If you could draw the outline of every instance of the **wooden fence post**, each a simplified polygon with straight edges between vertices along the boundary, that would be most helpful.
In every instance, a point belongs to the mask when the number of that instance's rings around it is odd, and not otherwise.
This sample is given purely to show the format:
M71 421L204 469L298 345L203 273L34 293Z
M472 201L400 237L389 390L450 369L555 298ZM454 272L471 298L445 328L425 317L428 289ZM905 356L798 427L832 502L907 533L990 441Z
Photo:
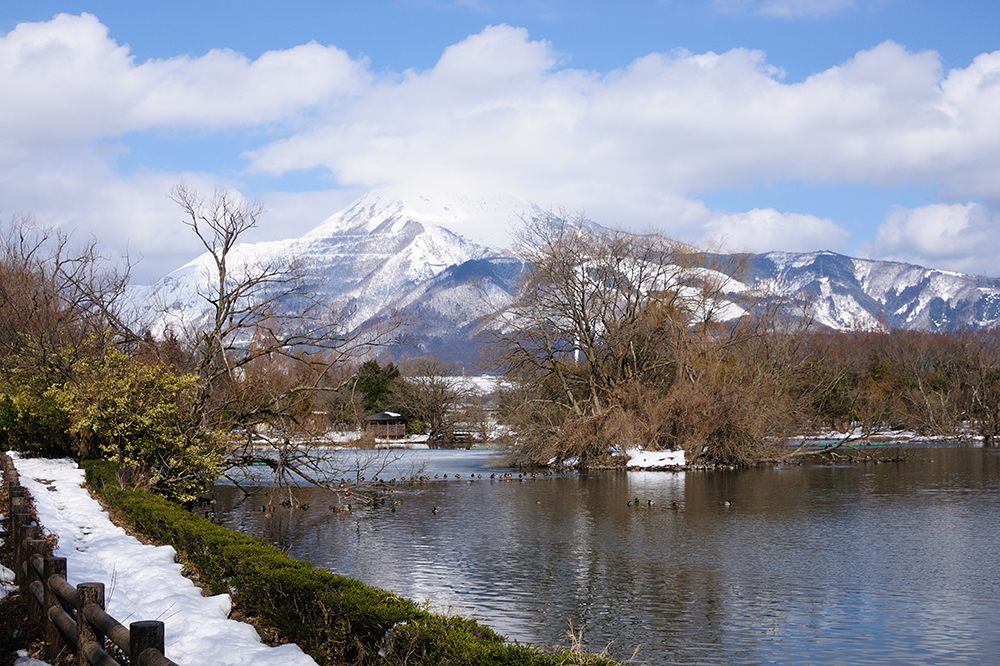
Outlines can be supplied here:
M17 485L19 480L15 467L12 460L8 454L5 453L0 456L0 464L2 464L4 475L4 483L9 489L11 485Z
M82 583L77 585L78 598L76 619L77 625L77 639L76 662L77 666L90 666L85 654L84 646L88 643L95 642L103 651L104 647L104 635L97 633L85 616L85 610L88 605L94 604L105 610L105 587L103 583Z
M15 581L18 586L23 586L22 558L23 542L27 533L27 528L31 527L31 519L30 512L27 507L19 506L13 507L10 525L10 530L11 536L14 540L14 549Z
M23 504L23 501L16 502L13 500L23 500L25 496L23 488L17 483L12 482L8 484L8 497L10 506L13 506L17 504Z
M58 628L51 619L49 611L52 607L61 605L59 601L48 582L51 576L56 575L66 578L67 568L65 558L48 557L44 561L45 599L43 612L45 626L46 660L52 661L65 649L65 643Z
M146 649L153 649L161 655L164 653L164 626L162 621L140 621L131 623L129 627L130 637L130 658L133 666L142 666L143 661L142 654Z
M22 556L27 569L21 590L21 595L27 599L28 609L28 619L31 624L36 625L40 622L43 608L30 589L33 582L39 581L41 577L31 564L32 555L38 554L44 559L47 553L47 541L43 539L30 539L25 541Z
M26 499L22 488L19 486L11 486L8 490L8 496L9 504L6 508L7 518L11 522L14 511L15 507L20 507L25 505ZM10 531L10 523L9 522L8 528Z
M26 554L27 541L38 540L42 538L39 527L33 525L21 526L17 542L14 551L14 560L16 580L23 591L32 579L29 570L26 574L24 564L30 556Z

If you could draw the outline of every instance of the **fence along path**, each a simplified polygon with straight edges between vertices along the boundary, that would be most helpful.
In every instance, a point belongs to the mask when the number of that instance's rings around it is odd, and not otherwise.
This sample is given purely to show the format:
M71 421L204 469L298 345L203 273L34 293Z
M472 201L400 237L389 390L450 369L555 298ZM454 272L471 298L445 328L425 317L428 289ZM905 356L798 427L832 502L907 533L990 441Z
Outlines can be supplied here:
M8 530L13 541L15 554L14 564L15 582L26 596L28 604L28 620L34 624L43 623L45 629L46 659L51 660L68 648L75 652L77 666L121 666L106 650L107 640L128 659L132 666L178 666L164 656L164 624L159 621L133 621L127 629L105 611L105 587L103 583L82 583L74 587L66 581L67 563L65 558L47 557L48 542L41 537L40 527L33 524L29 500L20 484L18 473L10 457L5 453L0 455L5 489L9 499Z

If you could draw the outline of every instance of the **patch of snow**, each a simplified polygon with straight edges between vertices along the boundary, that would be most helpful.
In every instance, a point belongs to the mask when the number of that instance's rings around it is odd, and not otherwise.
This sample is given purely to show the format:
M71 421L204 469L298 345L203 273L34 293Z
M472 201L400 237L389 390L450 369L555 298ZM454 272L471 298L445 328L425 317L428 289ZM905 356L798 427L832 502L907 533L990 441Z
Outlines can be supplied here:
M42 661L23 655L25 656L19 656L19 658L15 661L13 666L51 666L46 662Z
M2 599L11 593L15 592L18 588L14 583L14 572L2 565L0 565L0 599Z
M181 665L209 663L223 665L264 666L315 666L315 662L296 645L288 644L272 648L262 644L254 628L250 624L228 620L232 600L226 594L204 597L193 582L181 575L181 565L175 561L176 552L172 547L145 545L111 522L108 515L83 487L84 472L71 460L26 459L14 457L22 484L31 492L43 531L59 535L55 556L67 558L67 578L71 585L87 582L105 582L108 613L125 625L137 620L162 620L165 626L166 656Z
M494 375L472 375L462 377L462 386L463 390L481 395L489 395L495 393L500 386L502 379Z
M685 455L683 450L671 451L645 451L639 448L634 449L629 449L625 452L629 457L626 467L632 469L643 469L667 467L680 467L685 465Z
M558 456L553 456L555 457L550 458L546 464L546 465L550 467L558 463L559 464L564 467L570 468L575 466L579 462L579 458L577 456L573 456L564 460L560 464Z

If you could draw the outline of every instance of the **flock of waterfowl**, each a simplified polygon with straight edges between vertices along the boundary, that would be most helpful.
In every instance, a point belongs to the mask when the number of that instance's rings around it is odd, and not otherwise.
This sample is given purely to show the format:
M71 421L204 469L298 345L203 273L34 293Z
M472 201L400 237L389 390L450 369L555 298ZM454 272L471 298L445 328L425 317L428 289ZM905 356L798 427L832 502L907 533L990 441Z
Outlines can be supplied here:
M472 473L465 476L458 474L415 475L408 477L385 479L374 478L367 482L365 476L354 479L341 479L336 487L344 499L350 498L353 487L357 504L373 508L384 506L394 491L393 487L439 482L452 480L471 484L483 479L483 474ZM500 482L521 482L556 476L565 477L565 473L557 474L547 471L528 473L492 473L487 477L487 481ZM329 510L342 515L351 514L356 508L352 502L345 505L335 504L329 505ZM310 508L309 504L286 499L278 503L283 507L306 511ZM260 505L260 512L269 517L274 514L276 508L274 504ZM395 499L390 505L390 512L396 512L396 507L403 504L403 499ZM433 507L431 513L436 515L439 511L437 507Z
M632 507L642 507L640 506L653 507L653 499L640 500L637 496L635 498L627 502L627 506ZM672 501L668 506L669 509L676 510L681 510L682 506L680 502L676 501ZM724 500L719 503L725 507L729 507L733 504L728 500Z
M403 500L390 497L394 492L394 487L452 480L459 482L464 481L461 474L437 474L433 475L417 475L386 480L375 477L367 485L365 477L359 477L355 480L341 479L336 490L343 490L342 497L346 499L351 497L351 488L355 491L355 501L358 505L373 508L385 506L390 499L390 511L395 513L398 506L403 505ZM486 479L495 482L521 482L553 476L565 477L565 475L546 471L531 473L491 473ZM339 504L329 504L329 510L341 515L341 520L356 509L354 502L343 506ZM305 511L311 508L309 504L288 499L280 502L281 506ZM653 499L641 499L637 496L627 501L628 507L653 507ZM275 505L260 505L260 510L268 518L275 512ZM474 473L465 476L465 482L470 484L483 479L483 475ZM682 504L674 500L666 507L673 510L682 510ZM731 506L731 502L725 499L720 505L727 507ZM436 515L440 510L436 506L431 509L431 513ZM536 504L542 504L541 500L536 500Z

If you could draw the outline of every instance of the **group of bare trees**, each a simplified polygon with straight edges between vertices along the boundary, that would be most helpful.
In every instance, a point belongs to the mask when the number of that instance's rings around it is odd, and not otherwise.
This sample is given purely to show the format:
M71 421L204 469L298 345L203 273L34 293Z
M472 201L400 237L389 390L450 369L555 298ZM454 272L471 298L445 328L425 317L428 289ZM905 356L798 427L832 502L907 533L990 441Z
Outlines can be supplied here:
M848 433L845 443L899 427L938 436L975 432L991 443L996 436L1000 397L1000 340L993 331L943 335L916 332L838 333L812 328L806 303L787 302L771 293L748 291L737 281L746 267L730 256L726 261L655 234L635 235L549 215L523 224L518 251L533 266L512 307L501 308L491 360L509 379L500 410L517 434L515 451L533 462L578 457L586 464L613 464L612 451L633 448L685 450L688 460L746 464L811 452L805 448L790 454L787 441L831 427Z
M512 307L502 309L491 361L503 368L514 387L505 400L506 415L515 421L525 456L536 460L575 456L594 462L607 460L609 448L685 448L691 457L742 458L749 442L760 442L781 429L785 420L768 414L759 397L772 392L783 367L768 360L767 344L774 341L762 333L757 309L748 309L749 300L735 293L740 265L720 265L718 259L657 234L640 235L604 229L550 215L524 223L517 250L533 267Z
M994 444L1000 429L1000 333L994 330L966 331L950 333L934 333L915 331L874 332L812 332L805 339L802 355L810 360L798 377L795 392L803 401L811 426L846 431L853 427L861 438L889 430L905 430L929 437L979 436L989 446Z
M8 443L46 453L67 453L80 457L107 456L134 470L134 476L181 498L219 474L263 464L282 479L329 484L342 470L306 447L297 446L328 425L318 415L325 396L348 383L362 356L393 341L397 322L389 319L376 327L348 330L343 324L350 311L314 299L295 260L261 261L242 250L239 241L258 223L263 207L224 190L206 198L181 184L170 193L211 260L199 293L206 315L193 322L168 322L152 335L148 327L149 304L137 307L127 301L128 270L98 254L96 241L76 249L66 236L19 217L6 226L0 245L0 435Z
M349 308L317 299L313 279L294 258L262 261L239 243L264 213L262 206L225 191L206 198L181 184L170 193L183 212L183 221L203 244L208 265L198 293L204 313L193 321L160 320L154 332L128 297L129 264L105 260L93 242L77 248L65 236L18 217L5 227L0 243L0 439L41 452L112 457L150 485L182 498L215 476L266 468L280 481L333 485L344 473L334 457L314 447L320 434L339 422L356 428L366 414L388 408L403 412L434 440L448 437L462 418L468 430L476 408L455 371L436 359L408 360L399 367L374 361L380 348L397 342L398 317L361 329L348 329ZM516 249L530 268L513 302L498 305L489 363L506 374L498 418L507 422L521 457L536 461L577 456L586 464L606 464L614 448L685 449L688 459L747 464L788 455L787 440L825 427L863 438L896 427L936 436L975 433L991 444L1000 436L1000 336L991 331L943 335L914 332L839 333L812 329L806 306L746 290L738 279L746 267L653 234L633 235L551 215L523 222Z
M70 423L66 410L59 408L60 392L80 385L93 371L94 359L102 359L136 341L117 338L112 332L120 323L128 271L122 272L99 254L94 243L78 248L72 248L67 237L57 232L39 228L30 217L18 217L5 227L0 238L0 365L3 371L0 387L0 432L9 442L13 437L40 451L59 452L70 446ZM72 441L72 449L87 456L95 451L92 439L85 433Z

